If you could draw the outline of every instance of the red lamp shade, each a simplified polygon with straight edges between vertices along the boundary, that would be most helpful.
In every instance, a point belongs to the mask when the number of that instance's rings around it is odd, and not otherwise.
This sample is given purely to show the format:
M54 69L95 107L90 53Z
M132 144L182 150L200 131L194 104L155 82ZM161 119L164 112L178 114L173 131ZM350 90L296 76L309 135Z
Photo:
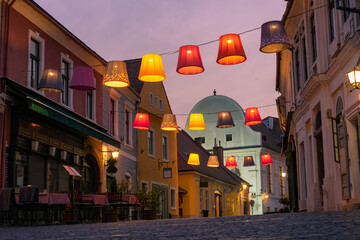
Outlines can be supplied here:
M244 167L255 166L255 164L252 156L246 156L244 157L244 161L243 165Z
M149 115L144 113L137 113L135 117L134 123L133 124L133 128L144 130L146 130L150 129L149 124Z
M272 164L273 162L271 158L270 154L264 154L266 155L262 155L261 158L261 164L264 165Z
M199 47L194 45L186 45L188 46L184 46L180 47L179 54L177 69L176 71L181 74L190 75L196 74L200 73L204 71L204 69L200 55Z
M69 87L76 90L87 91L91 91L96 89L94 76L93 72L93 68L92 68L88 66L76 66L74 69L73 75L71 81L69 85Z
M227 156L226 163L226 167L237 167L236 158L233 156L229 156L228 158Z
M259 112L257 108L247 108L245 114L245 125L254 125L262 123L262 120L260 116Z
M220 37L219 46L218 56L217 59L217 63L224 65L231 65L241 63L245 61L247 59L243 48L242 43L238 34L228 34Z
M232 116L230 112L220 112L218 113L217 128L228 128L236 126L235 125Z

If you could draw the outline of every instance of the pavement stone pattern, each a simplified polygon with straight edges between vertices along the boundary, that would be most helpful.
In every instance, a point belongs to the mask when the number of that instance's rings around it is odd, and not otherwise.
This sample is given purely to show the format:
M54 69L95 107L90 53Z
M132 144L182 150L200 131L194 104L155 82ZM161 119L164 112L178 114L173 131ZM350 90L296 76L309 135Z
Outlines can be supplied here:
M39 226L0 226L0 239L14 239L18 240L23 239L78 239L226 239L243 239L247 240L256 239L360 239L360 210L351 210L353 211L321 212L281 213L252 216L225 217L211 218L176 219L129 221L125 222L67 225Z

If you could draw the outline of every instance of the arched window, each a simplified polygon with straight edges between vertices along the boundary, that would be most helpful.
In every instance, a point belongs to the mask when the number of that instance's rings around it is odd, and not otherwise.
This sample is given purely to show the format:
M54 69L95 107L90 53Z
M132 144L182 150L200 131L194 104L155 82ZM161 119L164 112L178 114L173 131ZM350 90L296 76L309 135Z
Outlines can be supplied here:
M316 116L315 129L320 129L322 124L321 119L321 111L319 110Z
M338 116L342 114L343 106L343 102L341 97L339 96L336 103L336 116Z

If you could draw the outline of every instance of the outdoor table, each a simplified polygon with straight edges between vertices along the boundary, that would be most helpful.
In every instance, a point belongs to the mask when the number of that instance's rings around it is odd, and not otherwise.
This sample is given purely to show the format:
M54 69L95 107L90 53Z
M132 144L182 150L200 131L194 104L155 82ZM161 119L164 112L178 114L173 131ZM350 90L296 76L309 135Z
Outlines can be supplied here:
M94 204L94 205L109 206L109 203L107 197L104 195L89 194L87 195L82 195L82 202L90 202Z
M25 203L38 202L39 200L39 196L38 187L34 186L29 186L25 187L21 187L19 193L19 203Z
M122 202L128 202L130 204L138 204L139 202L139 201L135 195L123 195L122 198Z
M39 202L43 203L54 204L70 204L70 201L68 195L64 193L40 193L39 196Z

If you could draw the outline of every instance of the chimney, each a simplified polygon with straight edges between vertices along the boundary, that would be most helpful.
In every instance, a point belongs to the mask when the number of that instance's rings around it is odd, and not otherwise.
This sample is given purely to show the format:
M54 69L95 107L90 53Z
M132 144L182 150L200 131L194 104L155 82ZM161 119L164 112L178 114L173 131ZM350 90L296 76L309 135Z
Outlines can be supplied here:
M200 137L198 137L194 139L197 144L201 146L202 146L202 138Z
M222 148L220 140L219 142L219 146L216 145L216 137L215 140L215 144L213 148L213 152L215 156L216 155L218 157L219 163L222 163L220 164L224 165L223 152L223 146Z

